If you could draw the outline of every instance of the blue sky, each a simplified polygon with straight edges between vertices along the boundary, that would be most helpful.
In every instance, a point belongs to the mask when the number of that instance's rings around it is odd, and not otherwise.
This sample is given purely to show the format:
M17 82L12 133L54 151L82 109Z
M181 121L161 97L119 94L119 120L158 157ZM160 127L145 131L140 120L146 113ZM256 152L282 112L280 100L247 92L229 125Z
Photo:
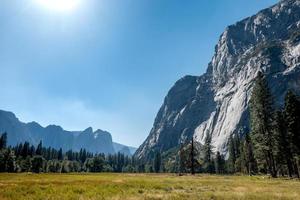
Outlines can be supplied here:
M185 75L200 75L205 72L208 63L213 55L215 46L220 35L227 26L277 2L276 0L140 0L81 0L76 8L67 12L57 11L48 9L38 4L36 0L0 0L0 73L1 77L0 98L0 109L12 111L24 122L36 121L45 126L49 124L57 124L68 130L81 130L90 126L96 129L100 128L111 132L115 141L138 147L147 136L152 126L156 114L163 101L164 97L175 81Z

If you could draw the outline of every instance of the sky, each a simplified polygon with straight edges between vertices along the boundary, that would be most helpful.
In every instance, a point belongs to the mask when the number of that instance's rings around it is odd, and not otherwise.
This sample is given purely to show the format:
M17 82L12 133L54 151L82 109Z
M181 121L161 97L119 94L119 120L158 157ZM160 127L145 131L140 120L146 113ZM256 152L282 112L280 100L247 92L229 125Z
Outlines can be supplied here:
M21 121L26 122L36 121L44 126L51 124L59 125L68 130L83 130L88 127L110 131L114 141L137 147L144 141L150 131L157 113L168 91L176 81L185 75L200 75L204 73L213 55L215 46L221 34L227 26L254 14L258 11L274 4L276 0L119 0L76 0L78 4L68 9L55 9L38 2L54 0L0 0L0 109L14 112Z

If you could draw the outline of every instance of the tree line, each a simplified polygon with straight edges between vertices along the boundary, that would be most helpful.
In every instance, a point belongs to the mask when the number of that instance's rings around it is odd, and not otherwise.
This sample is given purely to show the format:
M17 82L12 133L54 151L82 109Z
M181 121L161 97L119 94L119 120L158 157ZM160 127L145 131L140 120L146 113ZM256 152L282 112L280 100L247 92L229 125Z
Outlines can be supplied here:
M27 142L21 143L13 147L7 147L7 133L3 133L0 138L0 172L14 172L55 173L84 172L144 172L143 164L141 167L133 157L118 153L110 155L106 155L102 153L98 154L94 154L82 149L78 152L70 150L65 152L60 148L59 150L49 147L44 147L41 141L37 146L31 145Z

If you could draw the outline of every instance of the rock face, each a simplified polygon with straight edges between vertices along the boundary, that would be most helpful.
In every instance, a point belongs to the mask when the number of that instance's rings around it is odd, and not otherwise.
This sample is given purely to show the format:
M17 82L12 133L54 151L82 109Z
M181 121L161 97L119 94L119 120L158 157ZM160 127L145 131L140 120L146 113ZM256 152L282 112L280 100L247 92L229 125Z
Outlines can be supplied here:
M127 146L114 142L113 145L116 152L119 152L125 155L133 155L137 149L137 148L129 146Z
M211 134L215 150L226 154L228 139L232 134L242 134L249 131L249 102L254 81L258 71L262 71L266 76L272 91L277 106L282 106L285 93L289 88L300 95L300 0L284 0L275 5L237 23L228 27L221 36L215 49L215 53L207 69L206 73L199 77L187 76L176 82L167 95L156 117L153 128L145 142L140 146L135 155L141 159L151 158L152 152L159 150L164 151L177 146L182 142L189 140L193 137L202 144L207 134Z
M65 151L72 149L74 151L78 151L82 148L85 148L88 152L99 153L112 154L117 152L126 153L126 155L132 155L136 149L119 144L112 141L112 137L110 133L102 130L97 130L94 132L92 128L88 128L83 131L65 131L62 127L54 125L50 125L44 128L36 122L26 123L20 122L16 116L11 112L4 111L0 110L0 133L7 132L8 136L8 145L15 145L19 143L27 141L36 146L41 140L44 146L48 147L49 146L57 149L61 148ZM115 149L115 143L123 148L120 149ZM129 151L129 147L133 151L131 152ZM128 149L128 153L124 151Z

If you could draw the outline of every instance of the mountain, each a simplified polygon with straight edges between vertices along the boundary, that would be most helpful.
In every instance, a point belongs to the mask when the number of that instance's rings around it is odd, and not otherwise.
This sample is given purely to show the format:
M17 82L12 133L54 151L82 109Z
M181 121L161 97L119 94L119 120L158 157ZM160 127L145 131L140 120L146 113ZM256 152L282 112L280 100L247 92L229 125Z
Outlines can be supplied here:
M174 147L178 147L181 142L186 142L193 137L202 144L207 133L212 135L212 143L216 150L226 154L228 140L231 135L249 133L249 102L254 81L259 71L265 74L273 95L276 106L282 106L284 97L288 89L292 89L295 93L300 94L300 0L284 0L271 7L263 10L254 15L226 28L215 48L215 53L205 73L200 76L186 76L175 83L168 93L157 115L152 129L146 140L136 151L135 156L140 159L147 159L156 151L164 152Z
M49 146L57 149L61 148L66 151L71 149L78 152L81 148L85 148L88 152L111 154L118 152L124 153L127 155L132 155L136 149L132 147L128 147L124 145L119 144L112 141L112 137L110 133L99 129L95 131L90 127L82 131L65 131L62 127L54 125L50 125L46 127L42 127L42 126L35 122L26 123L20 122L18 118L11 112L4 111L0 110L0 133L7 132L8 134L8 145L15 145L22 142L27 141L36 146L41 140L44 146L48 147Z
M137 149L137 148L129 146L126 146L115 142L114 141L113 146L116 152L118 152L122 153L126 155L133 155Z

